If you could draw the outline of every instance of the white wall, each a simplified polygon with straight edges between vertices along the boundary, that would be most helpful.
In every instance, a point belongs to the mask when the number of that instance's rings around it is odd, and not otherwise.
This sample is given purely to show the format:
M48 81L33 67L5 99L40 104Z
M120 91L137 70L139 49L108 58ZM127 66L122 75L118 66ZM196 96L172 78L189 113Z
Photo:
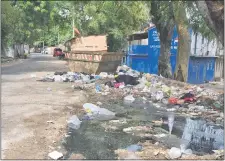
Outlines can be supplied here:
M29 54L30 48L29 50L29 45L24 45L24 49L25 53Z
M191 38L191 55L202 56L207 56L207 51L209 51L208 57L209 56L213 56L220 55L222 54L223 56L223 50L221 49L222 47L220 43L215 39L211 41L210 41L205 38L204 39L200 33L197 34L197 37L197 42L195 37L196 35L196 34L192 33ZM196 54L195 51L195 42L196 44Z
M135 40L131 41L131 44L129 45L148 45L148 39L142 39L140 40Z

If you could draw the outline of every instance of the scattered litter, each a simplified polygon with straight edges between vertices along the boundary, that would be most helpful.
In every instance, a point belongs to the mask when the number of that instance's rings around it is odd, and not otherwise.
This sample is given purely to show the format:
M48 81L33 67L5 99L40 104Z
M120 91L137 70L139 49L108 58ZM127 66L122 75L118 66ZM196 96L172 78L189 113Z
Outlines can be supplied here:
M167 109L167 111L172 112L173 112L177 110L174 108L170 108L172 109Z
M48 123L55 123L51 120L49 121L46 122Z
M181 157L182 154L180 149L175 147L172 147L169 151L168 153L170 158L172 159L176 159Z
M186 151L185 149L183 153L187 155L191 155L193 153L191 149L186 149Z
M111 123L122 124L126 124L128 122L125 120L112 120L108 122Z
M124 127L123 132L129 133L136 132L148 132L153 128L146 126L137 126L135 127L131 127L125 128Z
M131 103L135 101L135 97L134 99L133 95L129 95L125 97L124 96L124 101L128 103Z
M156 100L161 100L163 97L163 92L161 91L157 91L156 96Z
M124 83L125 85L129 85L127 84L131 85L135 85L139 84L138 80L137 79L139 78L135 77L134 77L130 75L117 75L119 76L115 77L116 82L119 83Z
M48 87L47 89L48 91L52 91L52 89Z
M83 106L83 107L85 110L90 119L101 120L110 120L114 118L115 117L115 113L104 108L101 108L93 104L89 103L85 103Z
M96 85L96 93L100 93L101 91L101 86L100 85Z
M81 122L77 116L75 115L74 115L71 117L70 118L67 122L68 123L68 127L72 128L73 129L79 129L80 127Z
M102 78L107 78L108 74L106 72L102 72L98 75Z
M126 150L133 152L139 151L142 150L142 146L140 145L139 145L133 144L135 145L131 145L126 148Z
M171 134L173 128L174 122L174 115L172 114L171 113L168 117L168 124L169 130L169 134Z
M158 134L153 136L156 136L154 137L161 138L166 136L166 134Z
M56 160L61 159L63 158L63 154L59 152L55 151L52 152L47 155L52 159Z
M55 75L54 77L54 81L57 82L63 82L63 78L59 75Z
M125 87L125 86L124 82L120 82L122 83L116 83L114 84L114 88L121 88Z

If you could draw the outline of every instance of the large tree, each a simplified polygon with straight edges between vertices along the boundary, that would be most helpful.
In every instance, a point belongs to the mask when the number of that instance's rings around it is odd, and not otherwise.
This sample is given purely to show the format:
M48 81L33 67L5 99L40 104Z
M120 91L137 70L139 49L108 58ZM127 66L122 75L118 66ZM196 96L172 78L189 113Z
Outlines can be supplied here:
M181 82L185 82L187 81L187 77L188 65L190 53L190 46L191 42L189 30L189 25L187 16L187 12L186 7L187 9L186 3L185 3L182 1L174 1L173 4L173 9L175 21L177 27L178 35L178 50L176 67L174 76L176 80L183 81Z
M216 35L218 39L222 44L224 47L224 1L218 0L206 0L202 1L196 1L196 2L198 9L202 15L204 19L208 26L211 30Z
M159 34L160 42L160 52L158 70L159 72L162 76L172 78L172 71L170 61L170 57L171 41L175 24L174 19L173 10L171 9L172 7L172 3L168 1L160 1L152 0L150 4L151 8L150 13L152 16L152 20L156 27Z

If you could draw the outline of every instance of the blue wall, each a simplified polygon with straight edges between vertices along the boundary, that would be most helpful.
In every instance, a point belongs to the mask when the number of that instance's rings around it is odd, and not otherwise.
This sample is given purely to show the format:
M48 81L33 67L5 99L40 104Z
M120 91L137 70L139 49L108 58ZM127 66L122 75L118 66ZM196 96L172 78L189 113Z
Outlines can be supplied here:
M212 81L214 80L215 62L216 58L214 57L200 57L190 56L189 61L188 74L188 78L187 82L193 84L202 84L206 82L204 81Z
M126 64L132 68L133 69L142 72L154 74L158 74L158 63L160 52L160 42L156 28L154 27L155 28L151 28L148 32L148 45L133 45L129 46L128 51L127 60ZM188 78L187 82L189 83L196 84L200 84L205 82L206 81L211 81L214 79L215 57L196 57L190 56L189 60L188 73ZM176 66L176 62L178 47L178 34L175 26L172 37L170 55L171 53L170 60L170 61L172 69L172 74L174 74ZM193 30L189 29L189 33L191 37L192 31Z
M143 72L154 74L158 74L158 61L160 53L160 42L157 31L155 27L152 27L148 32L148 45L132 45L128 47L128 54L126 60L127 61L126 64L136 70ZM175 27L174 30L171 43L171 52L170 61L172 69L172 73L174 73L176 65L176 59L177 49L178 43L176 42L176 38L178 37L178 35ZM142 63L148 63L146 64L142 65L144 64Z

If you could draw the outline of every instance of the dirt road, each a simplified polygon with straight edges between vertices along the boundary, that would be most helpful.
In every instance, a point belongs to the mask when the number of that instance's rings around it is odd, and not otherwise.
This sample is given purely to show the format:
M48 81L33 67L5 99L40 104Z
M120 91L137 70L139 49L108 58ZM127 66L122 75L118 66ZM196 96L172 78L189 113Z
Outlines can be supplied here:
M62 147L58 147L58 143L65 131L66 121L71 114L71 109L79 109L86 99L86 95L81 92L74 92L71 87L72 84L68 83L44 82L35 81L40 77L56 71L68 71L66 63L67 62L58 60L50 55L32 54L29 59L10 64L3 65L1 69L2 79L1 94L2 98L1 102L2 114L2 158L7 159L47 159L47 153ZM32 74L37 76L34 78L31 76Z

